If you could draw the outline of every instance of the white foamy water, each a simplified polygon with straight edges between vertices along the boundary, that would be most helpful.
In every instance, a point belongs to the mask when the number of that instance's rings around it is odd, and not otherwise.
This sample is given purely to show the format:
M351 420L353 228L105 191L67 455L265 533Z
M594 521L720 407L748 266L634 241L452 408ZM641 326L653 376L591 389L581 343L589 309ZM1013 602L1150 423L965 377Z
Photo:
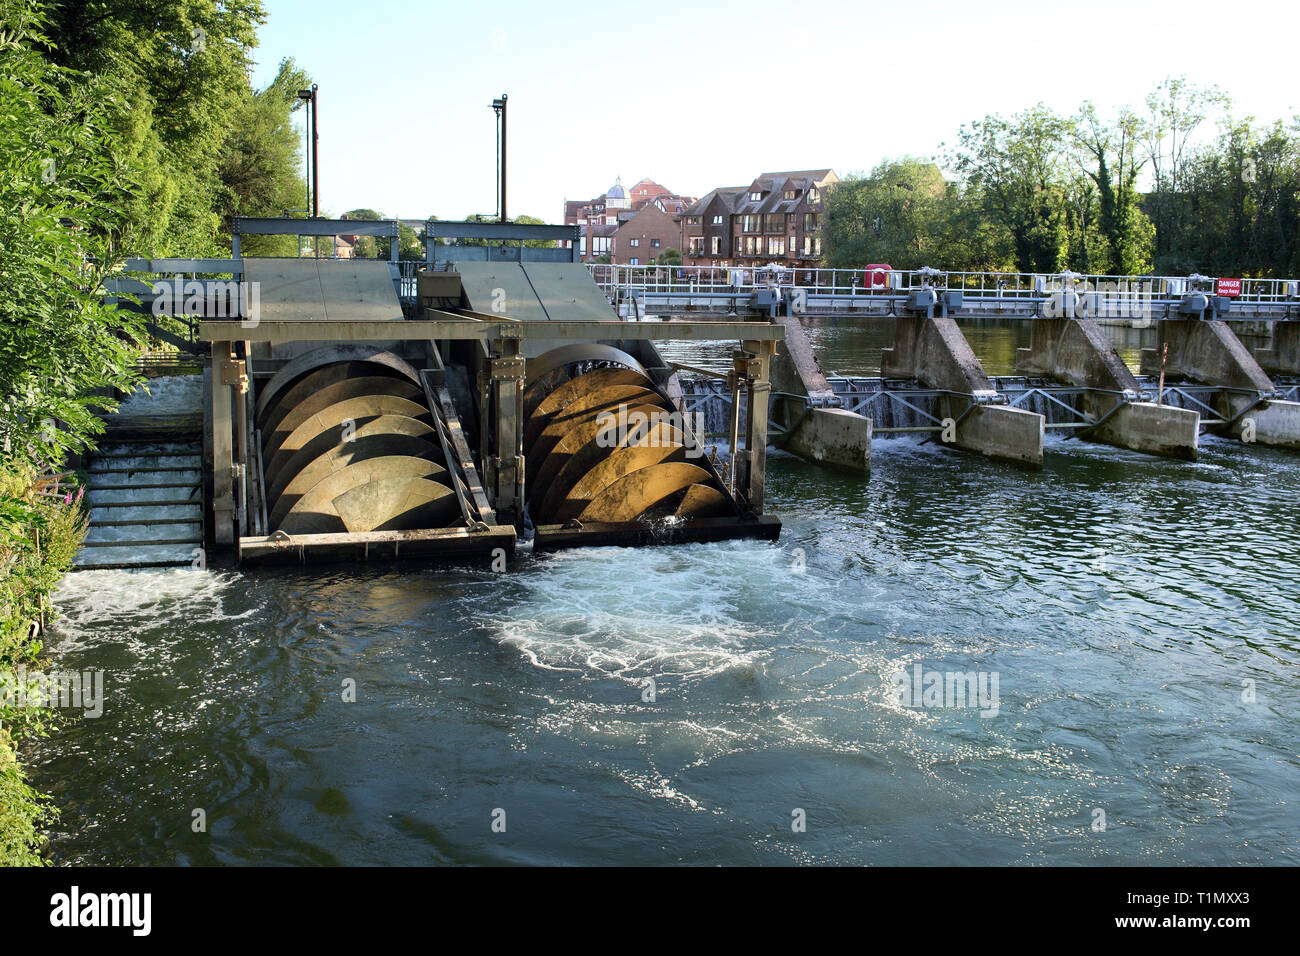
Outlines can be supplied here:
M185 414L202 410L202 375L179 375L150 379L146 384L148 394L143 387L129 396L119 406L117 414L127 417L144 415L151 416Z
M156 628L160 622L170 619L184 622L188 625L232 621L246 615L230 616L223 597L240 582L237 574L179 569L161 570L87 570L68 574L52 597L58 617L55 626L60 652L92 646L108 633L116 640L131 640L137 629Z
M788 574L788 563L780 549L745 541L739 545L702 545L667 548L606 548L570 551L548 556L524 578L525 600L511 607L510 615L490 619L499 641L520 651L537 667L584 672L597 676L638 679L655 674L702 677L734 669L750 669L760 663L774 630L751 611L753 583Z

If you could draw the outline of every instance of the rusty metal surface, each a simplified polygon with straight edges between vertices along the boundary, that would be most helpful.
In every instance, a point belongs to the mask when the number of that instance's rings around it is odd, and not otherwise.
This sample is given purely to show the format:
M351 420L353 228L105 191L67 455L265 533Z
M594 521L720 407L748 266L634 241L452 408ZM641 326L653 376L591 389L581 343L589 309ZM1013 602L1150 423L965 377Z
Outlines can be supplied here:
M618 431L611 431L603 417L604 412L600 411L589 417L581 419L570 427L530 471L530 496L536 503L544 500L561 471L572 464L572 472L582 468L584 473L601 458L608 456L618 439ZM630 415L645 415L647 420L652 414L664 412L660 406L646 404L620 406Z
M336 438L322 447L323 436L332 436L332 429L342 426L346 430L349 423L358 428L367 422L383 415L398 415L429 422L429 413L423 406L399 397L383 395L367 395L338 402L316 413L302 423L278 445L266 448L265 476L268 484L274 486L280 470L295 453L308 446L319 448L318 455L339 442Z
M422 396L422 391L407 380L380 376L363 376L350 378L328 384L300 397L297 403L288 408L288 397L268 411L266 423L262 427L265 454L273 454L294 430L313 415L341 401L373 395L389 395L417 402Z

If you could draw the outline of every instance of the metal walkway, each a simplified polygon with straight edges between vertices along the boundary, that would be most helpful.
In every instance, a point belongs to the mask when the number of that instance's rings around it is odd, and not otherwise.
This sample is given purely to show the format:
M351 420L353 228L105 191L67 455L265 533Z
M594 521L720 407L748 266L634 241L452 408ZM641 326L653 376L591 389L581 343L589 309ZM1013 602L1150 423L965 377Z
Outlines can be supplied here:
M1300 320L1300 280L1154 276L1128 276L949 272L935 269L877 271L748 267L740 268L588 264L594 279L614 304L635 300L645 312L709 312L769 314L773 286L779 290L779 314L847 314L893 316L906 307L914 292L931 289L950 295L945 313L953 317L1056 318L1071 316L1120 321L1140 328L1161 319L1196 316L1241 321Z

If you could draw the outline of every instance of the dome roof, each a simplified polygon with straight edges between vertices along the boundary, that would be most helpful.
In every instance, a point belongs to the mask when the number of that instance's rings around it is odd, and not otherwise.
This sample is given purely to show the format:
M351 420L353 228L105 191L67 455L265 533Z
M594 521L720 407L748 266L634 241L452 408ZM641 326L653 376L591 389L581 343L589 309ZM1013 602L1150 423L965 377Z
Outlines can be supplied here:
M617 177L615 185L610 188L607 193L607 198L620 199L626 198L625 192L621 184L621 177Z

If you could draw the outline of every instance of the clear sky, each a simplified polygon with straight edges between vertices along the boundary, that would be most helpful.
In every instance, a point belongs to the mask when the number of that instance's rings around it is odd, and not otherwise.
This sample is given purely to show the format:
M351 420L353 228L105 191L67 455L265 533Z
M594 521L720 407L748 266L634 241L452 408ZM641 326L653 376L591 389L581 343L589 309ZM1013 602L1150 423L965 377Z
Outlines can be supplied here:
M647 175L675 192L699 196L715 186L745 184L762 171L830 167L843 175L901 155L935 156L963 124L991 113L1010 114L1040 101L1069 114L1089 98L1107 115L1126 105L1139 110L1153 85L1171 74L1229 93L1237 115L1289 120L1300 112L1294 50L1300 18L1295 2L1094 0L1077 4L1008 0L879 4L836 0L820 2L572 2L365 0L265 0L269 18L261 31L254 82L269 83L282 56L292 56L320 83L321 212L369 206L391 216L456 218L495 211L493 97L509 93L509 212L560 222L563 199L591 198L621 175L626 186Z

